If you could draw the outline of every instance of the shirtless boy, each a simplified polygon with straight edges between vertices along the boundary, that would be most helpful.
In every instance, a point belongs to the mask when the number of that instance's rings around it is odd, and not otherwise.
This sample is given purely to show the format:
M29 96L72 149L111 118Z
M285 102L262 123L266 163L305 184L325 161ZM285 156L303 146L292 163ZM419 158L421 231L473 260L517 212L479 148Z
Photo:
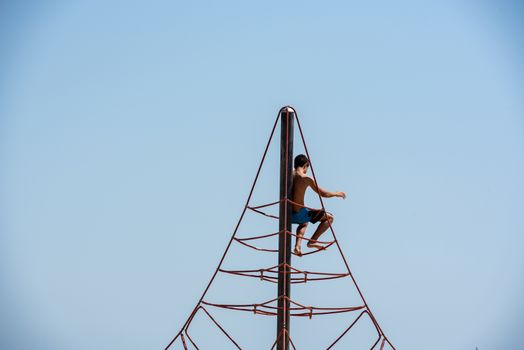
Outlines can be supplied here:
M294 252L297 256L302 256L301 247L301 243L309 222L314 223L321 221L316 230L306 245L311 248L324 249L324 246L317 242L318 238L327 230L332 223L334 219L332 215L321 210L313 210L309 209L304 206L304 198L307 187L311 187L317 193L326 198L337 197L346 198L346 194L340 191L334 192L327 191L319 187L314 180L306 175L309 167L309 161L305 155L301 154L295 157L294 163L292 197L291 199L294 203L292 206L292 223L299 225L296 231L297 237Z

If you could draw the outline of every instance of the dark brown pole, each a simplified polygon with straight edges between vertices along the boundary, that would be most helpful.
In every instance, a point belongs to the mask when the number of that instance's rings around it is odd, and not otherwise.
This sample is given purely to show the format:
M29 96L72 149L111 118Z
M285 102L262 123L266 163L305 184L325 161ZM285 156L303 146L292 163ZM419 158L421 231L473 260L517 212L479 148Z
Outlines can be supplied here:
M290 107L285 106L280 110L281 130L280 177L280 193L279 222L279 263L278 286L277 338L277 350L289 350L290 312L289 314L290 282L291 250L291 240L292 236L286 233L291 231L291 205L284 199L291 199L291 193L293 177L292 175L293 149L293 130L295 114L294 110Z

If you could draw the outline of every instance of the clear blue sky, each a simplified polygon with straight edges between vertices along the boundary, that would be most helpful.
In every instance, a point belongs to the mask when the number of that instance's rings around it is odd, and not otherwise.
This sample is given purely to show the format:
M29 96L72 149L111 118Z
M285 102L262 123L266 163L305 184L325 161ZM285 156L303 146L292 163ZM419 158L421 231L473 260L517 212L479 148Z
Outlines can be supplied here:
M495 350L521 348L524 341L524 63L524 6L517 1L220 1L54 1L4 1L0 6L0 340L0 349L79 350L162 349L188 316L215 269L240 214L278 108L292 104L299 112L320 184L329 189L347 191L348 200L326 200L327 207L336 217L334 226L351 267L380 324L398 349ZM239 282L222 278L211 292L212 301L260 301L273 298L276 291L259 281ZM333 283L329 292L313 284L293 289L295 298L327 307L355 301L351 285ZM294 339L305 349L315 349L326 343L315 337L342 327L346 318L294 322ZM243 337L265 350L275 329L270 319L261 320L259 332L253 331L253 316L220 314L221 319ZM254 199L260 202L278 197L275 147ZM226 262L228 267L269 266L276 256L254 255L236 247ZM311 269L341 270L340 261L328 254L296 262ZM261 227L253 221L243 234Z

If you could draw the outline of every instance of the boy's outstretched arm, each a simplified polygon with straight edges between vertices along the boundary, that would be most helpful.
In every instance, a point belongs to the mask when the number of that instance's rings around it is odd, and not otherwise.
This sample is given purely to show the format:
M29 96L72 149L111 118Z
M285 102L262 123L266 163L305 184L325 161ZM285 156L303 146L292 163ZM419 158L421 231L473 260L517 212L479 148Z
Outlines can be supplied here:
M338 197L345 199L346 198L346 194L344 192L340 191L331 192L323 189L317 185L313 179L309 178L309 185L316 193L320 194L320 196L325 198Z

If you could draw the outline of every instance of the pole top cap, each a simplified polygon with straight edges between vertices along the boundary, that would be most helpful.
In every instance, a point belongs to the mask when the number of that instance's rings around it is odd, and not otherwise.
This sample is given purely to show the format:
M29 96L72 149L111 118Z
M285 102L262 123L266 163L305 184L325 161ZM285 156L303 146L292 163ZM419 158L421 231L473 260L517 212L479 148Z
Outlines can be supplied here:
M290 106L285 106L280 109L280 113L288 112L291 113L296 113L294 108L293 108Z

